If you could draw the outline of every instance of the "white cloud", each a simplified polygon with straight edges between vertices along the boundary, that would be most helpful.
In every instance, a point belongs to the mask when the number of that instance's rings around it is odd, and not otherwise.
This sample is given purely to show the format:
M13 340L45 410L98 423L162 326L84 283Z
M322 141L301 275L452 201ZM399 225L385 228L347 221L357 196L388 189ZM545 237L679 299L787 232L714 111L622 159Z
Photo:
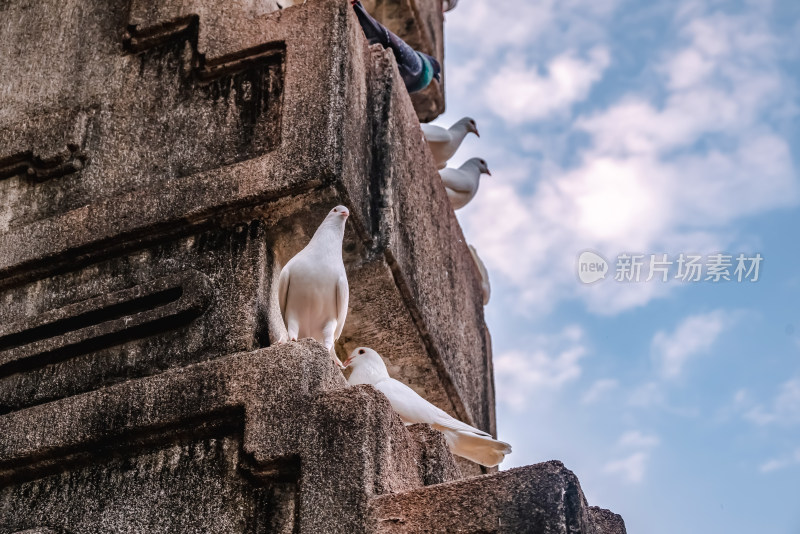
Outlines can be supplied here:
M705 57L697 49L686 49L671 58L667 72L669 79L669 87L672 89L685 89L702 82L713 72L713 62Z
M648 449L656 446L660 443L660 439L655 434L645 434L637 430L627 432L621 436L618 442L620 446L641 449Z
M617 388L619 384L617 380L613 379L599 379L594 382L584 394L581 401L585 404L595 403L604 397L610 392Z
M496 52L501 47L515 47L522 43L531 43L546 33L554 17L554 0L521 3L515 0L497 1L480 0L468 2L462 2L457 9L447 15L447 33L464 47L473 50L481 50L488 54Z
M625 482L637 484L643 481L651 454L651 450L660 444L660 438L654 434L646 434L638 430L633 430L623 433L618 441L617 447L634 451L625 457L607 462L603 469L605 473L620 475Z
M787 381L781 385L777 394L773 400L772 405L768 407L759 404L748 409L743 413L744 418L755 424L762 426L774 424L784 426L788 426L800 424L800 378L794 378Z
M767 473L795 466L800 464L800 448L797 448L792 455L779 458L770 459L759 466L759 471L763 473Z
M538 336L530 345L531 351L514 350L494 356L494 370L497 383L497 400L517 409L524 409L531 397L543 391L550 393L558 390L566 384L578 378L582 371L580 361L587 353L583 332L579 327L570 326L555 334Z
M605 32L604 22L611 16L619 0L528 0L524 2L517 0L472 0L460 3L457 9L446 14L448 37L458 43L459 48L470 50L473 54L492 55L502 50L538 49L563 50L565 42L573 44L599 39Z
M507 122L516 123L541 119L570 110L572 105L585 99L591 88L601 77L610 62L609 52L606 48L597 46L591 50L586 59L582 59L572 52L562 54L550 60L545 69L546 75L540 74L536 65L529 67L516 57L499 69L489 80L485 87L484 93L488 107Z
M641 483L644 478L647 463L650 455L646 452L640 451L632 454L624 458L608 462L604 467L604 472L611 474L615 474L620 475L625 482L636 484Z
M662 382L648 381L632 389L627 400L628 405L638 409L648 410L654 408L676 416L688 418L697 418L700 414L700 409L696 406L687 406L677 405L667 399L666 385Z
M630 405L637 407L645 408L664 405L665 401L665 396L662 388L658 383L650 381L634 388L629 397L628 401Z
M731 324L731 316L723 310L716 310L709 313L690 316L681 321L672 333L660 331L654 335L651 345L652 355L660 370L661 376L668 379L679 377L688 361L694 357L705 353L709 350L723 330Z
M529 95L516 90L517 80L534 89L541 89L544 85L535 82L550 82L549 87L571 90L570 81L579 81L583 73L582 64L592 64L593 57L586 58L599 42L606 41L607 23L620 0L571 0L567 1L545 0L533 0L522 2L515 0L472 0L461 4L446 16L448 46L459 51L458 61L450 59L446 71L449 101L464 105L464 113L474 116L481 116L480 110L492 103L491 98L509 97L530 101ZM556 76L539 77L537 70L526 66L522 58L530 65L555 67ZM499 85L499 93L486 100L487 78ZM548 92L542 96L545 100L560 99L562 95ZM496 75L501 71L511 74L511 79L503 80ZM572 54L564 54L565 50L577 51Z
M534 116L561 118L599 75L603 61L571 60L572 71L582 70L581 82L564 89L550 76L518 69L519 84L536 93L558 92L529 101L513 95L512 83L502 89L497 77L486 86L504 96L496 102L470 101L508 117L498 154L515 151L517 140L530 147L541 146L544 161L534 167L521 158L511 159L514 179L505 180L501 172L483 186L473 203L458 214L466 234L481 252L488 268L516 291L520 302L533 312L547 312L561 300L579 298L595 313L614 314L646 304L682 286L676 283L617 283L609 279L591 286L580 286L575 275L575 259L580 250L593 249L614 259L619 252L662 253L736 253L741 241L733 225L746 217L796 204L800 190L789 146L770 118L785 111L786 102L792 100L792 84L780 69L778 46L768 35L766 18L758 11L738 16L690 10L679 17L678 45L667 48L645 72L655 72L658 91L632 92L606 107L571 122L551 119L549 126L586 140L572 157L546 150L553 136L513 126L515 121ZM567 49L608 50L607 42L599 41ZM541 64L555 64L558 54L536 60ZM537 183L530 187L535 168Z

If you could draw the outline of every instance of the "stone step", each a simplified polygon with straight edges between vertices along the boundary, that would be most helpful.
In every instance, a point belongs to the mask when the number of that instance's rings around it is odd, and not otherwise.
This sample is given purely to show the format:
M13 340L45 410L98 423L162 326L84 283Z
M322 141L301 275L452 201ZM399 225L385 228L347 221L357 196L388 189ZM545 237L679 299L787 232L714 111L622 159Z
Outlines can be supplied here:
M622 517L606 510L588 506L577 477L560 462L551 461L492 474L426 487L398 494L380 496L370 501L371 515L375 534L411 534L441 532L453 533L462 532L533 534L564 532L586 534L626 534Z

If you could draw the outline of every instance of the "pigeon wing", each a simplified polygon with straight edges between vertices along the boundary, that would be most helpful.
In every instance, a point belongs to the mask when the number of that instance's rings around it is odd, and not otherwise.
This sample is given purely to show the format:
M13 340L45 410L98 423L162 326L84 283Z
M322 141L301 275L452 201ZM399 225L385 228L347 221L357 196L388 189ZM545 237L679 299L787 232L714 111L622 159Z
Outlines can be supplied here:
M388 398L393 408L405 423L425 423L432 424L438 415L436 412L438 409L420 396L414 390L402 383L392 378L386 378L376 383L375 387L380 391Z
M345 321L348 309L349 301L349 286L346 275L343 273L339 278L337 282L336 293L337 317L337 323L334 336L334 340L336 340L340 337Z
M440 175L446 187L456 192L469 194L473 191L474 183L467 174L457 169L448 168L440 170Z
M483 436L491 436L486 433L459 421L423 398L408 386L392 378L388 378L378 382L375 387L387 396L393 408L400 416L403 421L409 423L425 423L444 428L472 433Z
M449 143L452 139L450 131L442 127L423 123L420 125L426 140L430 144L438 144L440 143L445 144Z
M424 399L406 385L391 378L386 378L376 383L375 387L389 399L392 407L405 423L425 423L442 432L450 450L455 454L486 466L495 466L503 460L505 455L511 452L511 447L506 443L495 440L489 434L457 420Z

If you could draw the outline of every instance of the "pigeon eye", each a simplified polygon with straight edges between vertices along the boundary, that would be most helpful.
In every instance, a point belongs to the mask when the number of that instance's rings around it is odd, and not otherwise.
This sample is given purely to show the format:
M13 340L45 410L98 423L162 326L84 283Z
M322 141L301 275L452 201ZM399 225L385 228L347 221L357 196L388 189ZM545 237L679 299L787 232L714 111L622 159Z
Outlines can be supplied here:
M364 349L360 349L359 352L359 354L364 354L365 352L365 350Z

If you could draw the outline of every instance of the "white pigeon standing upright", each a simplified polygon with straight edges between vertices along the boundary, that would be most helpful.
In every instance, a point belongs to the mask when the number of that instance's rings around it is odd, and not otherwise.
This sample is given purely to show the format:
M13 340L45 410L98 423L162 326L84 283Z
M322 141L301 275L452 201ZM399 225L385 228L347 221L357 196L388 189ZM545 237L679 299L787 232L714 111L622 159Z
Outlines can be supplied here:
M307 246L287 262L281 271L278 282L278 295L281 314L287 329L288 338L292 341L308 337L314 338L328 349L333 360L340 368L344 368L333 350L334 341L341 335L348 309L349 288L342 257L342 247L345 225L349 212L346 207L340 205L331 210L316 231Z
M491 288L488 275L488 272L485 265L478 255L474 246L468 244L468 247L481 276L481 285L483 301L483 306L487 305L490 299L491 292Z
M446 163L455 153L468 133L473 133L480 138L475 121L469 117L464 117L447 129L442 127L423 123L421 126L424 136L434 157L438 169L442 169L446 167Z
M507 443L496 440L489 434L457 420L423 398L408 386L390 377L382 357L372 349L365 347L359 347L353 351L345 362L345 366L353 369L348 381L350 385L368 384L373 386L387 397L392 407L405 424L428 423L435 429L442 432L452 453L488 467L492 467L500 463L506 455L511 453L511 446Z
M445 186L448 197L454 210L460 209L470 202L477 192L479 185L481 173L491 176L491 174L486 163L482 158L472 158L468 160L457 169L449 168L442 169L439 173Z

